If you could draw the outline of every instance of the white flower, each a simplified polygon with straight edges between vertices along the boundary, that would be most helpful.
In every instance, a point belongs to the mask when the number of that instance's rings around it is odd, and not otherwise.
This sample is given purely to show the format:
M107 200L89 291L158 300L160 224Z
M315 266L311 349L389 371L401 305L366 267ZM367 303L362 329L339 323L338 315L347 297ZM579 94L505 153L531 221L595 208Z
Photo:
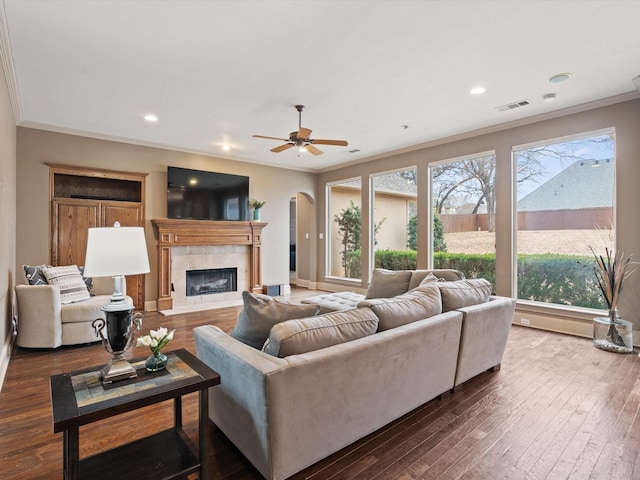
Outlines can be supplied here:
M154 354L157 354L173 339L175 330L168 331L166 327L161 327L156 330L150 330L149 335L146 335L137 339L136 346L148 346Z
M151 335L155 338L159 340L163 338L167 335L168 331L166 327L161 327L156 331L155 332L152 330L150 331Z

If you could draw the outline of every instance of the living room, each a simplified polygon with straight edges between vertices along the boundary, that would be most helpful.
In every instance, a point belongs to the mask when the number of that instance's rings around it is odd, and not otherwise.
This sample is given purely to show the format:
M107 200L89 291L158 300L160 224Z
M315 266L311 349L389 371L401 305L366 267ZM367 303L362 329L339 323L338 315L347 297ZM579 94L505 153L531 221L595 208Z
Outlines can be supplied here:
M414 167L422 181L416 185L421 214L427 210L429 165L439 162L490 151L496 154L496 294L514 298L514 267L513 173L512 154L514 147L615 129L615 198L616 250L639 255L640 221L636 211L640 170L640 93L631 80L640 73L636 64L625 80L627 87L616 94L606 94L570 105L561 103L572 82L578 83L581 73L576 71L566 83L553 86L546 81L553 74L574 69L568 59L559 58L551 71L537 71L543 89L561 88L554 109L542 110L538 95L533 102L536 114L520 114L497 117L493 103L487 108L490 124L414 142L390 143L388 149L355 158L346 153L332 153L333 146L325 146L322 158L349 157L349 163L322 166L293 151L276 154L268 150L278 145L261 139L243 139L261 153L248 160L240 160L227 153L213 153L205 148L179 148L126 133L119 135L105 131L88 131L71 124L47 124L46 118L31 118L31 103L45 101L39 97L23 98L27 85L18 91L20 76L12 78L11 50L5 39L2 52L3 68L0 102L0 185L0 218L5 226L0 233L1 302L0 317L0 386L11 361L14 316L19 316L13 286L24 282L22 264L40 265L50 262L50 165L65 165L146 174L145 233L151 271L145 276L144 309L150 313L156 311L159 294L157 236L151 221L167 217L167 166L173 166L249 176L251 197L266 201L260 220L267 223L263 233L262 283L289 286L290 200L295 197L298 210L296 286L319 291L365 291L369 281L368 275L355 280L335 277L328 270L327 185L355 178L362 180L361 200L364 223L374 215L369 206L369 176ZM325 99L320 95L312 100L297 97L306 91L288 92L276 108L282 121L252 126L252 134L281 135L298 127L298 116L292 105L299 102L309 103L301 118L323 136L347 139L354 148L364 148L367 136L356 142L340 117L354 115L334 106L328 118L340 126L323 124L314 114ZM530 305L519 303L514 322L526 317L535 328L589 336L592 312L553 305ZM619 307L620 316L633 322L636 342L640 339L640 275L629 276ZM428 225L425 220L418 225L417 263L421 269L432 265L428 246ZM362 272L373 270L369 228L362 228ZM400 112L386 110L381 117L390 117L394 129L409 123L406 133L420 128ZM633 32L626 32L627 43L607 44L611 51L621 48L622 63L633 57ZM638 11L635 2L620 2L613 18L631 17ZM509 91L503 103L534 95L529 92ZM606 2L598 2L584 16L589 17L598 11L607 12ZM365 118L369 113L363 104L349 108ZM298 168L280 163L280 156L288 155ZM466 105L456 106L456 115L463 117ZM567 2L563 10L580 7L578 2ZM223 124L226 118L216 118L211 124ZM8 39L5 18L2 34ZM185 131L189 129L187 118L183 118ZM11 1L2 3L11 12ZM442 111L443 120L451 114ZM632 14L621 13L627 7Z

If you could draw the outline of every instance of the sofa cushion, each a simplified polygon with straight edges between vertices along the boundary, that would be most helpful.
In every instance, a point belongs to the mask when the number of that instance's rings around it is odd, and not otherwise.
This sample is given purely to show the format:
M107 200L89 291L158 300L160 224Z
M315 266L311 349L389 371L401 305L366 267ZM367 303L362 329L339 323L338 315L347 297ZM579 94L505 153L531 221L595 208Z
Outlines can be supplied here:
M90 296L88 289L78 268L76 265L53 267L46 266L41 269L48 284L58 286L60 290L61 303L66 304L88 300Z
M108 304L110 300L110 296L106 295L101 295L97 296L94 296L87 300L66 305L60 312L61 323L91 322L98 318L105 318L105 313L100 309L104 306Z
M465 275L461 271L452 269L433 269L429 270L414 270L412 273L408 289L410 290L419 286L423 279L429 275L435 276L437 280L452 281L461 280L465 279Z
M396 271L381 269L374 269L372 273L372 278L366 296L367 299L374 298L390 298L408 292L412 271L410 270L402 270Z
M445 312L471 305L488 302L492 289L492 285L488 280L480 278L481 279L470 279L447 282L438 282L435 284L439 287L442 298L442 310Z
M360 307L369 307L375 313L379 320L378 331L388 330L394 328L442 313L442 307L440 291L437 285L438 282L426 283L404 294L391 298L376 299L364 300L357 305Z
M263 351L274 356L282 357L314 351L374 334L378 326L378 317L368 308L360 308L351 310L334 312L309 318L290 320L274 325L264 346Z
M23 269L25 273L25 276L29 285L47 285L47 280L42 272L42 268L47 267L47 265L42 265L35 266L27 265L23 265Z
M317 315L320 309L320 305L310 304L295 304L275 299L267 295L259 294L243 291L242 295L244 307L238 317L237 323L230 335L242 342L260 350L274 325L287 320L298 318L303 318Z

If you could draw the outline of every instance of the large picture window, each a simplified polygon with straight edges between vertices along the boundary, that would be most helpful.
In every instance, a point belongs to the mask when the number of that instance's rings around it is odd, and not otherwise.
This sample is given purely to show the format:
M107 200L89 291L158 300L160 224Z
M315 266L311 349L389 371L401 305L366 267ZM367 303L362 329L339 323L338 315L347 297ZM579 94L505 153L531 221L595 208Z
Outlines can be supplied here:
M495 286L495 183L496 160L493 151L469 157L460 158L433 164L429 168L431 203L430 207L432 224L431 230L433 263L434 268L451 268L461 270L469 278L486 278Z
M391 270L416 269L416 228L417 224L416 197L417 193L416 168L398 171L371 176L371 193L372 197L371 220L372 232L371 237L373 246L370 250L374 255L373 264L375 268L382 268Z
M327 232L328 237L327 248L327 271L330 277L361 279L361 230L362 226L361 209L361 179L352 179L333 183L327 185L327 217L328 221Z
M605 247L612 248L615 243L614 209L615 203L615 160L613 131L594 135L514 148L514 162L516 174L516 202L517 299L581 307L606 308L594 280L591 247L597 254L604 253Z

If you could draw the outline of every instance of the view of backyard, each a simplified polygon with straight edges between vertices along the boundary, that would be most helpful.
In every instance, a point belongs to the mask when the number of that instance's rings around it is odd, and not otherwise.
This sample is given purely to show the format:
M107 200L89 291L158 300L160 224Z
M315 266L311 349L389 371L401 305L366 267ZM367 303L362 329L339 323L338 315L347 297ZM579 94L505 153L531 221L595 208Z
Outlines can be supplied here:
M564 255L572 255L591 256L590 245L597 251L604 251L604 245L611 245L611 230L589 230L535 230L519 231L517 238L518 253L527 255L552 253ZM480 231L445 233L444 238L449 253L486 254L495 253L495 234L492 232Z

